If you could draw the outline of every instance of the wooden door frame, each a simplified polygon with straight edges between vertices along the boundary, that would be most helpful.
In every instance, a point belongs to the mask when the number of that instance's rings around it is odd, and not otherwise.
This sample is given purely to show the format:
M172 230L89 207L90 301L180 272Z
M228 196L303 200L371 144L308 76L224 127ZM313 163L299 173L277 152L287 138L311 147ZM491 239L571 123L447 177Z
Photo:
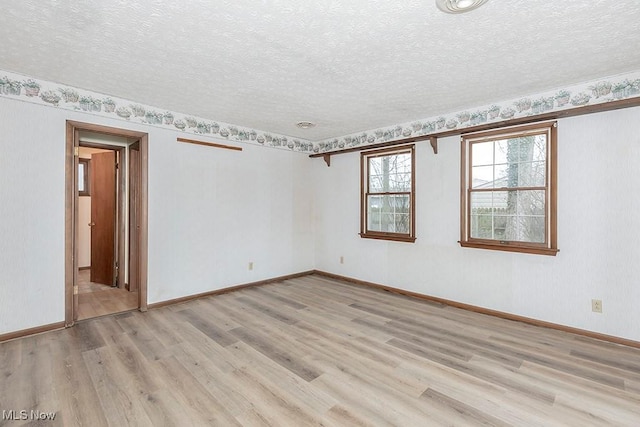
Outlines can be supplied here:
M139 271L139 257L131 256L138 254L140 219L140 205L139 201L140 183L140 140L128 145L128 175L127 184L129 192L129 196L127 202L129 203L128 218L128 229L129 233L128 246L128 274L127 291L139 291L140 276Z
M76 187L77 189L77 168L78 158L75 154L76 149L79 145L79 131L85 131L96 132L109 135L139 139L140 147L140 182L139 201L140 223L138 251L139 263L139 272L138 306L140 311L147 311L147 280L148 256L148 134L141 132L67 120L66 125L65 185L65 325L68 327L73 325L77 316L73 307L77 307L77 291L73 288L77 281L77 247L76 243L77 229L76 220L78 213ZM124 258L124 249L119 252L119 260ZM125 242L120 242L122 250ZM121 179L121 185L125 181ZM123 264L119 264L121 269Z

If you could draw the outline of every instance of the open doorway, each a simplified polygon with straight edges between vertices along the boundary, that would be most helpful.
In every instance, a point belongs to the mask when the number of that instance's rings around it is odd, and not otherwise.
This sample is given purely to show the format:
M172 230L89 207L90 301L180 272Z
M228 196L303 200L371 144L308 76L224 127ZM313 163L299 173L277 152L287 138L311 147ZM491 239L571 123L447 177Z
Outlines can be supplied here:
M81 123L67 122L67 184L66 289L65 320L68 327L79 320L136 309L146 310L146 219L147 135L142 133Z
M137 290L129 291L129 285L126 274L126 256L128 237L126 215L128 194L127 190L128 166L127 147L133 142L126 138L81 131L78 152L78 192L76 224L76 247L78 263L78 295L77 320L85 319L138 308L138 299Z

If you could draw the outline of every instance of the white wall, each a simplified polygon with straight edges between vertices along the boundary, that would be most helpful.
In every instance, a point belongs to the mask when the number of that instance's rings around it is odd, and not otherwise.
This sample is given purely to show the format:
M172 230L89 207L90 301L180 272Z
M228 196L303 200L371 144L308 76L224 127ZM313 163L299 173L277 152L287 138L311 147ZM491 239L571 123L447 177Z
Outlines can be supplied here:
M64 277L65 133L64 119L55 110L0 98L0 333L8 332L58 322L64 320Z
M556 257L464 248L458 246L459 226L460 137L443 138L439 142L439 153L434 155L428 142L418 143L416 155L416 222L417 240L414 244L363 239L359 237L359 153L345 154L332 157L329 169L320 159L314 166L316 239L315 252L317 269L500 311L640 341L640 200L640 107L559 120L558 133L558 239L560 251ZM603 299L603 314L591 313L591 298ZM344 264L339 263L340 256L344 256Z
M282 275L309 270L314 267L313 248L312 193L306 190L312 185L309 165L315 163L304 154L275 149L247 146L240 152L176 143L177 132L118 120L0 98L0 288L0 334L64 321L65 125L66 119L149 132L149 303ZM254 271L249 271L246 264L254 261Z
M311 180L309 167L313 162L307 155L254 146L244 146L242 152L175 142L175 135L163 135L153 139L153 148L150 152L149 231L149 262L153 267L149 273L149 304L183 296L313 269L313 235ZM253 270L248 269L249 261L254 263Z

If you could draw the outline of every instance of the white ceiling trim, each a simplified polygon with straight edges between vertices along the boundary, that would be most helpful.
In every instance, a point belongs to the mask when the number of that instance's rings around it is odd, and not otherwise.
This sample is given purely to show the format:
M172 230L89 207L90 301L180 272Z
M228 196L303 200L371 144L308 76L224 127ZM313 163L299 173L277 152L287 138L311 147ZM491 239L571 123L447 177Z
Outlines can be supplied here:
M232 141L308 153L313 151L313 143L307 140L226 123L166 110L124 99L55 83L11 72L0 70L0 96L11 99L25 101L36 104L122 120L132 123L138 123L206 137L213 140L224 141Z
M446 114L347 135L340 137L314 142L314 149L316 153L392 141L450 130L467 128L472 126L518 118L531 117L545 113L560 111L582 106L600 104L640 96L640 71L636 71L582 83L527 96Z

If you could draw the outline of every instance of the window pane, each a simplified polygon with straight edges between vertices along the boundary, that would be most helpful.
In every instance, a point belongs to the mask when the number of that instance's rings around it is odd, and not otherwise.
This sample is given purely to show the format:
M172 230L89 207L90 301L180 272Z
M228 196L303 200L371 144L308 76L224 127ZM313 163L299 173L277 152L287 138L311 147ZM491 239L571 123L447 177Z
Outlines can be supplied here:
M534 161L532 162L524 162L518 164L518 186L523 187L543 187L546 183L546 162L542 161Z
M404 153L400 153L395 155L387 156L390 160L390 172L395 173L405 174L411 172L411 154L408 152Z
M509 163L508 157L509 147L508 140L496 140L495 143L494 163L500 164Z
M381 158L379 157L372 157L368 159L368 172L369 192L383 192L382 183L382 178L383 174Z
M518 237L517 241L527 242L544 243L545 241L545 220L544 216L519 216L518 219L519 222L518 227Z
M368 220L367 229L369 231L400 233L408 234L410 231L410 195L385 195L383 196L368 196L367 205L368 212L367 215Z
M472 188L493 188L494 184L494 180L493 176L494 170L493 164L488 166L474 166L472 169Z
M389 175L389 191L394 192L403 192L407 191L407 192L411 190L411 177L410 172L406 173L397 173Z
M378 157L370 157L368 160L369 188L369 192L400 192L411 191L411 153L402 153L393 155Z
M507 228L509 221L511 217L506 215L494 215L493 220L493 232L494 234L492 238L498 240L507 240Z
M525 136L521 137L513 138L507 140L507 162L512 163L527 161L531 161L533 158L534 136Z
M492 186L495 188L506 188L515 186L510 179L510 174L514 173L511 168L515 165L511 165L504 163L501 164L496 164L494 168L495 170L495 180ZM517 169L517 164L515 166Z
M371 175L375 172L373 171L378 171L378 173L381 173L382 169L382 164L381 157L370 157L368 158L369 166L369 171Z
M545 190L528 190L520 191L475 192L471 194L471 237L474 238L541 243L545 242Z
M473 192L471 195L471 205L472 211L477 208L503 209L505 212L507 208L508 191L490 191L486 192L482 192Z
M502 191L497 191L493 192L475 192L471 194L471 238L494 239L504 240L504 237L498 237L504 235L506 227L504 217L508 214L507 209L508 192Z
M484 239L493 239L493 234L492 215L490 214L490 210L484 209L479 209L474 211L478 214L472 214L471 219L471 237L475 238Z
M539 161L546 161L547 137L544 133L540 135L531 135L512 138L499 142L505 147L504 149L508 163L518 162Z
M536 161L546 161L547 157L547 134L541 135L534 135L534 141L533 154L532 159Z
M522 190L517 192L517 201L516 199L517 206L516 210L518 215L540 215L544 216L546 211L545 206L546 202L545 197L546 197L545 190Z
M540 187L546 185L546 135L533 135L529 136L472 144L473 156L473 164L471 169L472 177L472 188L505 188L528 187ZM492 151L492 158L488 155Z
M86 191L85 186L85 168L86 164L84 163L78 163L78 192L82 192Z
M471 152L472 166L476 166L491 165L494 163L494 141L488 142L471 143Z
M370 174L369 177L369 192L383 192L383 175L374 174Z

